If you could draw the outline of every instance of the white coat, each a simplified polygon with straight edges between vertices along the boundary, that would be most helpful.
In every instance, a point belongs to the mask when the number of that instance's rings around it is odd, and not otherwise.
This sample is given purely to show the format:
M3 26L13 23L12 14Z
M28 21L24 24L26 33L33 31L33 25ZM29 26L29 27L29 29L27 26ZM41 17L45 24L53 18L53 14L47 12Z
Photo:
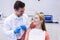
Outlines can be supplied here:
M16 40L21 38L24 33L24 32L21 28L21 32L18 34L14 34L14 29L22 24L24 24L28 25L28 17L26 14L21 15L23 16L17 17L14 13L7 18L6 19L4 22L3 32L5 33L7 38L9 39L7 40ZM26 27L28 28L29 26Z

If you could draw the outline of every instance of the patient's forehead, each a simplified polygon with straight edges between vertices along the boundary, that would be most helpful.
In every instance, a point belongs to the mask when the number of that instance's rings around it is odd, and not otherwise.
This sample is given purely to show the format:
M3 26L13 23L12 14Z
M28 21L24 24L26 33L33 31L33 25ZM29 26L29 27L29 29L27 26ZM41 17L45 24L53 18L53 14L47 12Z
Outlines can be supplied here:
M32 18L36 19L40 19L41 18L37 15L36 15Z

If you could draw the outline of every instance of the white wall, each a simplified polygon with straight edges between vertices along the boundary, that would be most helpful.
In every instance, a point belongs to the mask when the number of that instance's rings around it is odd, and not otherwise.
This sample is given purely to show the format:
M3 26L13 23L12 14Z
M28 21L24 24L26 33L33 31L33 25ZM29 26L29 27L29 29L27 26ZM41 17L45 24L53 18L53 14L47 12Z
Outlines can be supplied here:
M26 13L29 14L35 14L37 12L41 12L41 11L45 13L43 14L48 14L53 15L54 19L53 17L54 20L53 21L59 21L59 17L60 15L59 16L60 12L60 0L39 0L41 1L35 0L20 0L23 1L26 5L25 9L26 7ZM4 16L8 16L13 13L13 8L14 2L17 0L0 0L0 11L2 11L3 15ZM58 20L57 20L57 19L58 19Z
M0 11L2 11L3 15L4 16L8 16L13 13L13 5L15 1L16 0L0 0Z
M31 14L31 11L35 12L33 11L38 12L42 12L40 11L44 12L44 14L48 15L46 14L53 15L54 19L53 17L54 20L53 21L59 21L59 16L60 12L59 9L60 11L60 0L39 0L41 1L35 0L20 0L24 2L25 2L26 6L26 11L28 12L30 12L26 14L30 14L29 13ZM34 12L34 14L35 14L35 13ZM57 19L58 19L58 20L57 20Z

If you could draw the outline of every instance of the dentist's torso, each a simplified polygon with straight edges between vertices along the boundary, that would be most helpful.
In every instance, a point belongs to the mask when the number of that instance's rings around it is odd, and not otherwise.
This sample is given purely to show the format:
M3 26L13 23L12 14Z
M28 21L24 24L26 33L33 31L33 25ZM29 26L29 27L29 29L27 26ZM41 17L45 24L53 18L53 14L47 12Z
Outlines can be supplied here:
M23 16L19 17L18 17L14 14L11 15L6 19L6 23L7 22L10 24L9 27L8 24L6 25L7 27L8 25L8 29L6 26L5 28L7 28L7 30L13 30L17 27L23 24L26 24L27 26L27 19L28 19L27 15L24 14ZM9 35L11 35L12 36L7 36L8 39L9 40L16 40L21 38L24 33L24 32L21 28L21 32L18 34L14 34L14 33ZM6 34L8 35L10 33ZM28 26L27 27L28 29Z

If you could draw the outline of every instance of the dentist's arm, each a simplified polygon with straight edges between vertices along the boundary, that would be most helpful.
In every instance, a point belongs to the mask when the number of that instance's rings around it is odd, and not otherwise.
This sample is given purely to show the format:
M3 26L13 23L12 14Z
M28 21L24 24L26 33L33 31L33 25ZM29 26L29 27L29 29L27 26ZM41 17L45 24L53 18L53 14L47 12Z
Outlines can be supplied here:
M12 29L12 25L11 22L5 21L4 22L3 31L4 33L7 37L16 38L16 35L14 33L14 29Z
M15 27L14 34L16 34L20 33L21 28L20 27L20 26L16 28Z

